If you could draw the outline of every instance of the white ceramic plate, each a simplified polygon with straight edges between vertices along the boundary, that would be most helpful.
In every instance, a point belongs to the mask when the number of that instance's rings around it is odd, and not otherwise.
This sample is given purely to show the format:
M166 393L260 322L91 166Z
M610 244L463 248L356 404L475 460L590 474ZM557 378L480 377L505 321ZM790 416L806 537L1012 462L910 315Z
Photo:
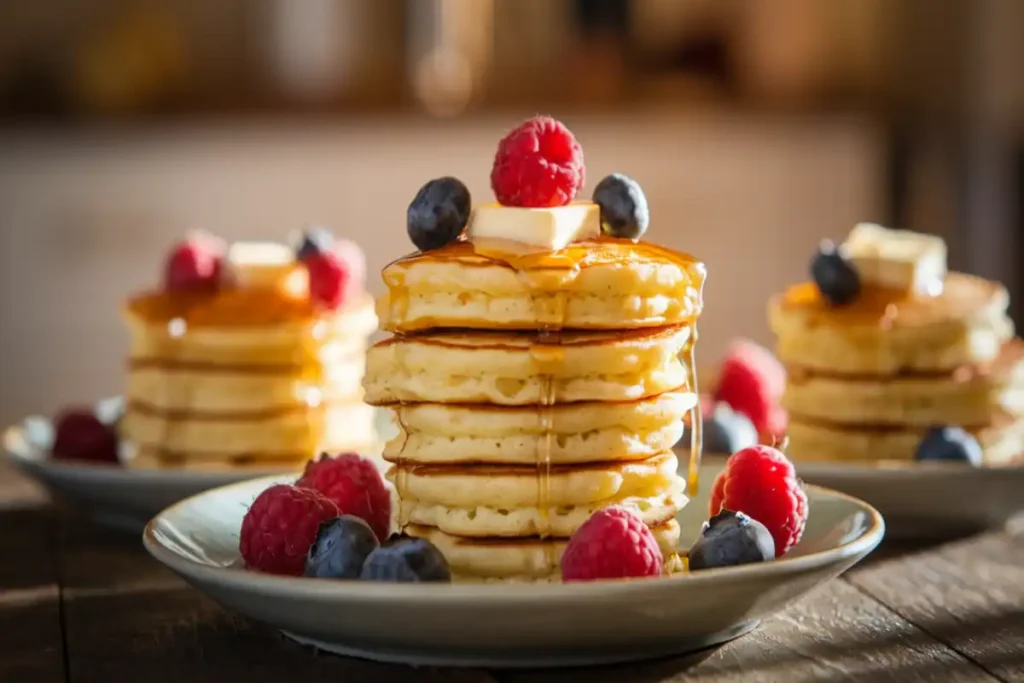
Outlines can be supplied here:
M822 463L796 463L798 474L806 482L836 489L864 500L878 509L885 516L888 536L895 538L942 538L1003 526L1011 517L1024 512L1024 466L973 468L954 464L932 463L881 463L873 465Z
M673 578L569 584L378 584L269 576L239 568L238 533L245 510L260 491L281 479L264 478L209 491L177 504L158 515L144 530L144 544L151 554L197 588L229 608L277 628L296 640L333 652L384 661L426 665L527 667L585 665L633 660L689 652L728 640L751 630L760 618L777 610L860 560L880 542L885 528L881 517L872 507L845 495L810 486L810 518L802 542L784 558L774 562L698 572ZM716 468L703 468L704 492L678 515L686 543L696 537L707 510L707 496Z
M138 534L150 519L163 509L183 499L209 489L262 476L283 476L291 473L284 468L232 468L195 470L175 469L134 469L98 463L84 463L53 460L49 454L53 436L53 427L50 419L36 416L28 418L20 425L8 428L3 434L4 449L10 459L20 470L46 487L56 498L83 511L98 523ZM96 413L103 419L105 413L115 413L121 400L113 397L96 403ZM377 414L379 424L386 427L386 412Z

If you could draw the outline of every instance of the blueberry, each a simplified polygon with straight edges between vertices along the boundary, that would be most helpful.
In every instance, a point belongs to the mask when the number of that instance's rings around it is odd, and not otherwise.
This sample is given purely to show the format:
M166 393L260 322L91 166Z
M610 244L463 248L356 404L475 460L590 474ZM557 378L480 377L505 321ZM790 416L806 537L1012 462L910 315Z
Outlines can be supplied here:
M595 188L592 197L593 201L600 207L601 232L616 237L638 240L646 231L649 223L649 212L646 198L639 184L631 178L621 174L612 174L601 180Z
M410 239L419 250L425 251L442 247L458 238L469 220L471 201L470 193L464 184L456 178L444 177L430 181L419 190L407 209L407 228Z
M918 461L954 461L963 462L973 466L981 466L983 458L982 450L976 438L959 427L951 426L937 426L930 429L919 444L915 456Z
M758 443L758 433L750 419L742 413L736 412L725 402L717 402L714 407L712 415L703 419L703 430L702 449L704 453L730 455L738 451ZM687 426L680 441L680 446L688 446L690 442L690 430Z
M365 560L379 545L377 538L367 523L358 517L343 515L324 522L320 526L315 540L309 550L306 561L304 575L308 577L338 579L358 579Z
M396 540L375 550L367 557L363 565L360 578L364 580L402 582L448 582L451 578L450 569L442 553L428 540L417 538L409 538Z
M810 271L813 279L822 295L834 305L845 305L852 302L859 296L861 289L860 277L853 265L845 256L842 251L830 240L824 240L820 244L811 263Z
M321 227L311 227L303 232L296 248L296 258L300 261L304 261L314 256L330 251L334 248L335 240L334 236L329 229Z
M773 560L775 556L775 546L773 538L764 525L741 512L723 510L703 524L701 533L689 551L688 560L690 570L696 570L729 566Z

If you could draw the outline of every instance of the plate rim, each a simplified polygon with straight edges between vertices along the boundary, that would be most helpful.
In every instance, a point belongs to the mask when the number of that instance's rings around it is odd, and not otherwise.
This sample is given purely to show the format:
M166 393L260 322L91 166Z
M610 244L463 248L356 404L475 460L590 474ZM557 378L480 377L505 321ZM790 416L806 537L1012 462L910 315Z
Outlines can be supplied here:
M641 581L625 579L563 583L503 583L498 591L492 584L480 583L427 584L332 581L311 578L270 575L234 567L217 566L196 561L167 548L158 538L156 527L167 514L207 496L222 495L230 489L251 487L262 481L268 485L280 481L283 474L249 479L210 489L185 498L161 511L146 524L142 534L143 546L155 559L180 575L210 583L235 586L246 584L255 590L293 599L324 598L326 594L337 599L370 600L377 602L405 602L410 600L445 603L454 600L488 601L492 604L515 603L525 599L548 600L554 598L581 601L650 592L660 586L670 588L684 583L700 585L742 580L746 577L762 577L819 570L855 558L862 558L875 549L885 535L886 524L880 512L865 501L826 487L804 483L805 488L817 495L833 496L851 503L867 513L868 521L865 531L858 538L822 551L760 563L709 569L683 575L663 577L656 581Z

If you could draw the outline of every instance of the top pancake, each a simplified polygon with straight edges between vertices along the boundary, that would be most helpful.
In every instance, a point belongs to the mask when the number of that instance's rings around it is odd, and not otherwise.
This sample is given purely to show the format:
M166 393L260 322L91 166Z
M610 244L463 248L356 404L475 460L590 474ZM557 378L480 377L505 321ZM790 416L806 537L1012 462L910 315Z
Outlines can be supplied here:
M847 306L833 306L824 301L813 282L800 284L773 298L769 305L770 325L778 340L776 352L787 366L840 374L887 376L909 371L951 371L959 367L992 361L1013 334L1013 325L1006 315L1009 299L1007 290L1000 284L966 274L948 273L941 296L930 297L894 298L891 292L866 289L857 300Z
M655 327L693 322L702 310L702 290L706 274L705 265L688 255L643 242L604 237L583 241L556 252L531 251L529 247L501 240L459 241L436 250L420 252L394 262L382 271L388 292L377 303L382 328L397 333L440 327L517 330L550 328L611 329Z

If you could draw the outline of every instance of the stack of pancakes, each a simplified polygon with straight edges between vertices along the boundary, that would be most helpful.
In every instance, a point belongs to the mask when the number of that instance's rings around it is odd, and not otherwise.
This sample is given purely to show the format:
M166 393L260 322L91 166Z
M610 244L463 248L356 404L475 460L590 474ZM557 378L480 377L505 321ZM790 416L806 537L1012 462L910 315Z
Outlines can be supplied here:
M324 450L335 452L371 448L374 444L372 409L363 402L361 385L367 336L376 328L372 299L366 294L336 312L319 310L305 298L291 298L270 290L228 288L208 295L160 292L130 299L123 312L130 332L130 353L125 415L121 423L122 434L135 449L130 466L208 468L230 466L295 467Z
M800 284L771 300L770 323L778 341L777 353L788 369L788 386L782 403L789 412L789 454L797 459L854 461L911 460L924 433L934 425L962 426L979 440L987 464L1007 463L1024 453L1024 342L1013 337L1013 326L1006 314L1009 293L1000 284L966 274L948 273L940 296L894 296L892 292L867 287L856 301L845 306L828 306L813 283Z
M384 328L396 335L370 348L364 384L368 403L392 407L399 433L383 451L400 500L399 523L405 533L430 539L446 556L456 576L464 580L554 580L560 576L559 559L567 539L596 509L616 503L633 509L653 531L672 569L679 565L674 550L680 532L674 516L687 499L672 448L683 432L682 417L697 404L692 367L693 328L702 306L703 265L689 257L645 244L605 238L575 244L563 251L513 255L485 242L459 242L397 261L383 271L388 291L377 307Z

